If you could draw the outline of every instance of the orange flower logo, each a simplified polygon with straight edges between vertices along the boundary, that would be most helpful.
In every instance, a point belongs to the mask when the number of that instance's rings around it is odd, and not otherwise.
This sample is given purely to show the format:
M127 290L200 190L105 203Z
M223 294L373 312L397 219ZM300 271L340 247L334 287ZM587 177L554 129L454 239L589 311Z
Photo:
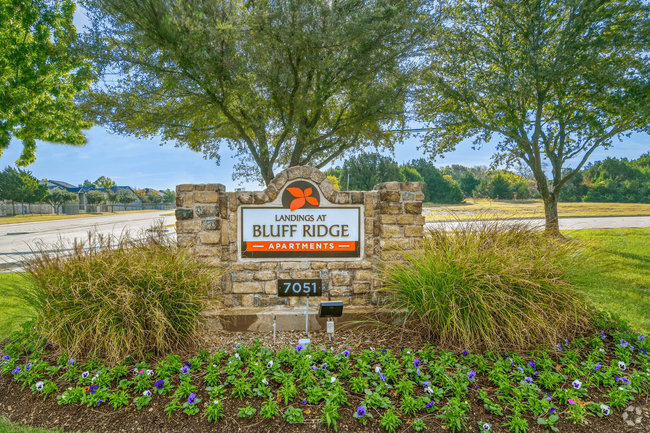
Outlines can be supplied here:
M306 202L314 206L318 206L318 201L315 197L311 197L312 192L312 188L306 188L304 191L299 188L294 187L290 187L286 189L293 197L297 197L290 203L290 210L293 211L298 209L304 206Z

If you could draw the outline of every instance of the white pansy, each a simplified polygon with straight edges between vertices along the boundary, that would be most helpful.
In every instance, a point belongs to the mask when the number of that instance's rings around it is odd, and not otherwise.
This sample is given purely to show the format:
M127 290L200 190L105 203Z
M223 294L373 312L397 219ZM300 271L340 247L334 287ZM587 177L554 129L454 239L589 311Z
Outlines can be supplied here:
M268 385L268 381L265 377L264 379L263 377L262 382L264 385Z
M330 382L333 383L337 380L336 379L333 375L330 379Z
M379 366L375 367L375 373L377 373L377 374L381 372L381 368L382 367Z

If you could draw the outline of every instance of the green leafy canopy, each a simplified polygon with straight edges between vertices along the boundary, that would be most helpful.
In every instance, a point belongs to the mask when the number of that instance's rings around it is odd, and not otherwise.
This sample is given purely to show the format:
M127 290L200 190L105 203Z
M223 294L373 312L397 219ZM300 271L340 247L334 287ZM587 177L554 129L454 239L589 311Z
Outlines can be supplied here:
M86 141L82 131L93 126L83 116L74 101L75 95L89 87L94 75L90 65L74 51L78 35L72 21L76 3L71 0L0 0L0 84L0 155L9 145L12 137L23 141L23 152L16 162L17 166L27 166L35 161L36 139L71 145L83 145Z
M404 122L409 86L415 64L412 60L437 16L425 0L334 1L296 0L231 2L223 0L206 2L195 0L180 1L84 0L83 4L89 12L94 25L86 48L105 73L119 73L117 80L107 81L86 98L85 107L95 120L120 133L146 137L158 136L201 153L219 163L219 146L226 143L239 157L234 176L270 183L277 168L309 164L321 168L347 151L371 144L392 147L398 137L390 128Z

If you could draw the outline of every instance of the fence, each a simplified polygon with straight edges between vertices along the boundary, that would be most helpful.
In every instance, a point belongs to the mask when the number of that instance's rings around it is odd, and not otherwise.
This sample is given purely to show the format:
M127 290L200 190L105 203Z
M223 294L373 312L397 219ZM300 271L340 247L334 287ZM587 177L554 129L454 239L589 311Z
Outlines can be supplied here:
M10 201L0 201L0 216L26 215L29 214L55 214L54 208L51 205L42 203L33 204L21 203L13 203ZM61 206L60 213L69 215L73 214L124 211L125 206L116 202L113 206L104 204L102 205L96 205L73 203L68 203ZM159 210L176 209L175 203L166 203L154 204L137 202L131 203L126 206L126 211L153 210Z

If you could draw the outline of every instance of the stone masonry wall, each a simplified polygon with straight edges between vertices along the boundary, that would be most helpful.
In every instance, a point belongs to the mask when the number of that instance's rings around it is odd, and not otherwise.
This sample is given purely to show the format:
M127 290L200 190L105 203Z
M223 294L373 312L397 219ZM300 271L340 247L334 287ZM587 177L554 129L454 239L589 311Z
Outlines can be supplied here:
M323 297L310 299L310 304L318 304L320 300L342 300L345 305L369 305L374 303L373 291L380 286L375 269L375 259L390 260L396 258L395 249L412 250L422 246L425 219L422 215L422 182L390 182L376 185L373 191L336 191L321 171L311 167L292 167L278 174L265 191L253 192L227 192L222 184L185 184L177 186L176 230L178 245L185 247L191 247L211 265L228 267L221 284L221 293L214 292L223 302L224 307L290 307L304 304L304 298L277 296L277 279L306 279L321 278L323 283ZM323 197L336 205L362 205L365 249L360 259L288 259L280 261L238 258L238 208L242 205L263 205L273 202L289 182L296 180L307 180L318 186Z

